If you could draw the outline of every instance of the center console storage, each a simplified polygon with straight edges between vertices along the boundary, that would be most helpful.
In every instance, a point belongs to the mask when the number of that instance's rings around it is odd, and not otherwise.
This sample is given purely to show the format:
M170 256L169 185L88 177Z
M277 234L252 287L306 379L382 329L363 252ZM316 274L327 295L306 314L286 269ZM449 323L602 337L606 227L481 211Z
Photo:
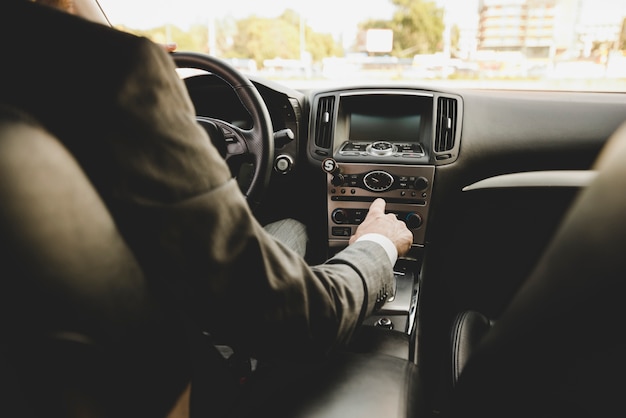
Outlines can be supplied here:
M250 397L239 402L238 417L266 416L298 418L329 417L390 417L427 416L426 403L423 397L424 390L416 363L413 358L410 331L415 321L418 292L417 274L420 262L416 259L400 258L394 267L396 274L396 293L375 315L369 318L356 332L350 345L345 349L339 350L326 360L309 364L287 365L281 369L270 368L267 373L256 371L248 384ZM393 327L375 326L381 318L389 318Z
M413 347L411 343L411 335L416 324L418 299L419 295L419 284L418 275L419 263L417 259L400 258L394 267L395 285L395 292L381 308L365 319L362 325L355 334L351 342L350 350L354 352L388 355L406 360L412 360Z
M364 324L381 328L398 331L407 334L411 334L415 325L416 314L419 292L419 283L417 275L418 264L417 260L404 258L400 258L394 267L395 284L396 284L395 294L387 300L385 304L371 316L365 319Z

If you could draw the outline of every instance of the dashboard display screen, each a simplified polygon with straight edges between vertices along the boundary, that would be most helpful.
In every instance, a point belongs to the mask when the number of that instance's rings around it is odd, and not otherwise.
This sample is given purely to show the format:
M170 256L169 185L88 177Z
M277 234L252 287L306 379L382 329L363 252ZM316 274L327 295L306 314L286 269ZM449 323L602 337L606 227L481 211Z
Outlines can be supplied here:
M400 142L418 142L420 133L421 118L421 114L395 115L380 115L357 113L350 114L350 140L354 141L371 142L379 141Z
M402 94L382 94L355 95L342 97L340 104L342 114L346 116L346 137L342 139L356 142L371 143L379 141L385 141L393 143L418 143L424 134L424 124L429 124L432 113L432 97L426 97L418 95Z

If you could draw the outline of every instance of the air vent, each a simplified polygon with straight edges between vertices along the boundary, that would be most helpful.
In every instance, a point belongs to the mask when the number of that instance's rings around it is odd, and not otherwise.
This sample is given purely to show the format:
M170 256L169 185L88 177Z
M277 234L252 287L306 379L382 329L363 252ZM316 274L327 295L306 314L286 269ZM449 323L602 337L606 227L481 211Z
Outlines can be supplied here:
M436 152L445 152L453 149L455 144L457 117L457 100L452 98L444 97L439 97L437 101L437 122L434 148Z
M327 149L331 147L332 133L332 121L334 110L335 96L326 96L320 98L318 102L316 118L316 123L315 144L319 147Z

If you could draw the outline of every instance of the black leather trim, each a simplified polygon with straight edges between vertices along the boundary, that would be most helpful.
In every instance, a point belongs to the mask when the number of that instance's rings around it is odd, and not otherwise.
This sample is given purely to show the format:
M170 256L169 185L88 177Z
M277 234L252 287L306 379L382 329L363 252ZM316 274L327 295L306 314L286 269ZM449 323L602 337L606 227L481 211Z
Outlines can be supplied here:
M359 353L372 353L383 354L403 359L408 360L410 356L410 348L409 335L403 332L372 326L362 326L355 334L352 339L350 345L350 350Z
M456 316L452 326L451 341L451 347L452 385L454 388L466 363L481 339L491 329L492 323L487 317L480 313L475 311L463 311Z
M412 362L386 355L339 352L327 360L319 363L286 365L280 368L272 368L258 371L252 378L244 396L233 416L240 417L262 416L300 418L323 417L327 418L362 417L383 417L387 418L417 416L426 416L417 367Z

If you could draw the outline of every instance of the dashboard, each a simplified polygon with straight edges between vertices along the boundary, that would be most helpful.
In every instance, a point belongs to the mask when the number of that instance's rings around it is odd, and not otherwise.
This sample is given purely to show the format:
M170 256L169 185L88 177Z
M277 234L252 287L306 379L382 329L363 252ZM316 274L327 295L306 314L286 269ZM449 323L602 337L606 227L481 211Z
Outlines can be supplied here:
M255 215L263 223L291 216L305 223L310 235L308 262L321 263L346 245L374 199L381 197L387 201L386 209L405 222L413 234L413 249L398 271L399 294L394 302L380 311L386 315L367 319L366 323L391 320L393 328L411 333L419 326L420 344L412 355L426 360L422 365L427 375L449 342L441 330L448 330L454 313L470 307L496 319L534 266L578 191L585 186L592 175L592 165L609 136L626 120L626 100L623 93L489 90L409 85L346 86L299 91L261 78L251 78L268 107L275 133L274 168L267 195ZM238 100L218 78L207 76L186 81L198 113L246 126L247 118ZM293 135L280 135L288 129ZM416 326L416 314L422 317Z
M340 91L316 95L313 99L311 134L314 141L310 143L310 151L314 159L331 155L342 162L361 162L401 164L433 164L453 161L457 154L460 129L462 106L461 97L413 89L360 89Z

